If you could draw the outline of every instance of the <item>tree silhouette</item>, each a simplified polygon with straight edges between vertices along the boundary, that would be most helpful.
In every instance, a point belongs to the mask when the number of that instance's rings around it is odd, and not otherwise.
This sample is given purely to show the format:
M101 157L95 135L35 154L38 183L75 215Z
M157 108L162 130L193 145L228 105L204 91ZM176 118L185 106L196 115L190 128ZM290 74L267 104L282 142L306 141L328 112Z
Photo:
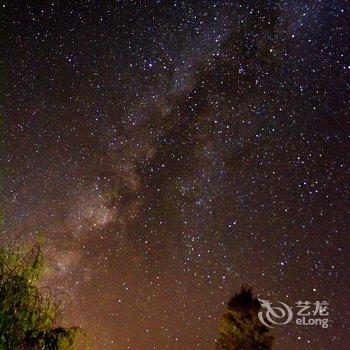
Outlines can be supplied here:
M4 248L0 249L0 349L43 349L57 350L70 349L74 349L78 335L83 333L82 329L75 327L66 328L62 327L54 327L58 313L58 309L51 296L44 297L41 293L38 287L38 281L43 269L43 260L39 245L35 245L31 249L27 249L25 253L14 253Z
M234 295L228 303L226 311L221 319L219 332L219 336L216 340L216 350L268 350L272 348L274 338L269 333L269 329L260 322L258 318L258 312L262 308L257 298L253 298L251 288L246 287L242 287L240 293Z

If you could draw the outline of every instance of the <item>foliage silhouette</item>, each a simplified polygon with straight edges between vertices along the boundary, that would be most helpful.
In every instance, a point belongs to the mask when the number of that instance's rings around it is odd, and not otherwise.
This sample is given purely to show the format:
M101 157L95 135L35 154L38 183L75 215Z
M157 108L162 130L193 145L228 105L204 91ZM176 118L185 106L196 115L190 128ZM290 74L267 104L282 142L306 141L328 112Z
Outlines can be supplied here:
M221 319L219 332L219 336L216 340L216 350L267 350L272 349L274 339L272 335L269 334L269 329L260 322L258 318L258 312L262 308L257 298L253 298L251 288L246 287L242 287L240 293L234 295L228 303L226 311Z
M51 295L44 297L41 292L38 286L39 279L43 271L44 266L42 254L39 245L34 245L31 249L26 249L25 253L15 253L3 248L0 249L0 350L15 349L62 350L75 349L78 336L85 333L80 328L74 327L67 328L54 326L58 315L58 308L52 299Z

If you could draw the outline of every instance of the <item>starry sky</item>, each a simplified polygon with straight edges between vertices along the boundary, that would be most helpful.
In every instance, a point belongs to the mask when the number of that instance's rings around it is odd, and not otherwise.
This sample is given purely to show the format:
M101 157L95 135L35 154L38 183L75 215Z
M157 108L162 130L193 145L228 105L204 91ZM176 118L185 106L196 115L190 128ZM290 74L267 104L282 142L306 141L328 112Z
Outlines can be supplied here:
M138 350L213 349L219 319L229 298L244 284L249 284L261 298L293 304L300 300L325 300L329 302L331 327L327 329L289 324L275 328L276 350L325 350L350 348L347 292L349 251L345 236L347 205L346 77L349 66L346 61L348 32L346 3L340 0L280 1L93 1L4 2L1 9L3 146L1 160L4 182L2 199L5 222L1 236L1 245L33 240L36 230L45 235L44 250L50 269L45 282L59 298L67 300L63 307L67 323L83 326L89 334L93 349Z

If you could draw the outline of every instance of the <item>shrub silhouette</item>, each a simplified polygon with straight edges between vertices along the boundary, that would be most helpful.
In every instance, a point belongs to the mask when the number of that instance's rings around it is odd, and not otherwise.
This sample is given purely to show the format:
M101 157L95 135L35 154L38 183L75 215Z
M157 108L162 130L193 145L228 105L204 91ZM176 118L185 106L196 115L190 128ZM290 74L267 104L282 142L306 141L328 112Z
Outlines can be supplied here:
M261 308L259 301L255 298L253 298L251 288L246 287L242 287L240 293L234 295L228 303L226 311L221 319L219 332L219 336L216 340L216 350L270 350L272 347L274 338L269 333L269 329L260 322L258 318L258 313Z
M39 245L34 245L31 249L27 249L25 253L15 253L3 248L0 251L0 349L38 349L43 350L74 349L75 347L77 336L84 333L80 328L74 327L67 328L61 327L54 327L58 313L57 305L53 301L51 296L44 297L40 291L38 285L39 278L43 270L43 259Z

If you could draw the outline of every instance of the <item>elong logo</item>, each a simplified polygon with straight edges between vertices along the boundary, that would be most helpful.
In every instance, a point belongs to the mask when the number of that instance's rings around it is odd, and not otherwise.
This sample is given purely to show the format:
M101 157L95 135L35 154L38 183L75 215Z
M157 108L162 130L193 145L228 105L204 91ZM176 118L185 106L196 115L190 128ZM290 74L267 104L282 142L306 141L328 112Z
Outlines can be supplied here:
M329 328L329 320L326 316L330 315L328 309L329 303L325 301L317 301L313 303L309 301L299 301L294 304L299 309L296 313L295 324L298 326L320 326L323 328ZM290 323L293 318L293 312L291 307L285 303L280 301L278 302L279 306L273 306L270 301L259 298L259 301L263 309L263 310L258 313L258 317L261 323L267 327L272 328L276 325L284 325Z

